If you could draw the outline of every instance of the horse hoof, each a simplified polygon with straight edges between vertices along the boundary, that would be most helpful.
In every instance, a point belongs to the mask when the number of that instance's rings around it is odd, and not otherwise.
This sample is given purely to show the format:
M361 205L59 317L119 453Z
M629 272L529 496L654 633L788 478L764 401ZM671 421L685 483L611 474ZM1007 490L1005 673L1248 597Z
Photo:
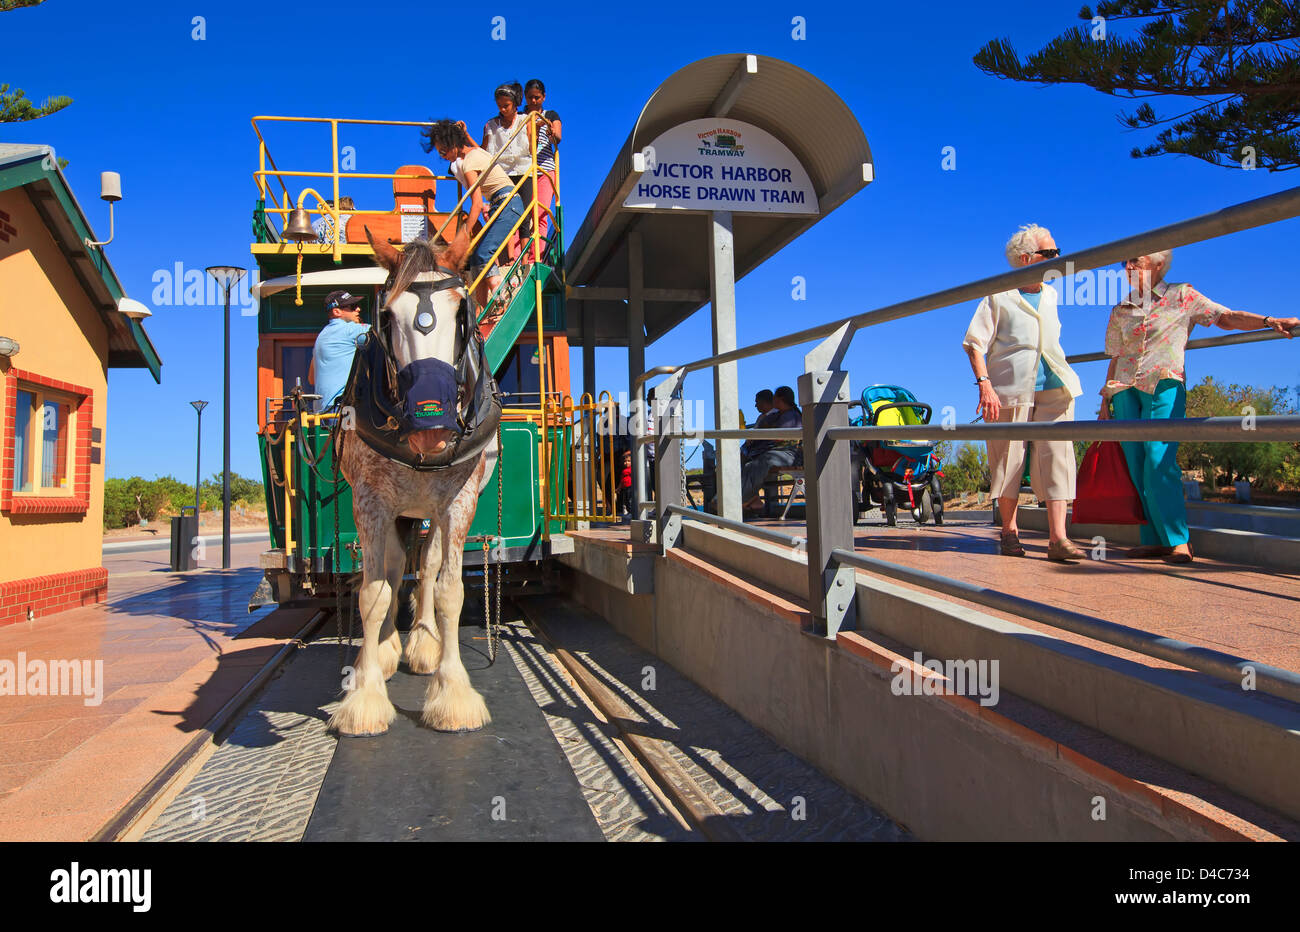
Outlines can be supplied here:
M441 641L420 627L416 627L410 635L405 654L406 663L411 673L417 675L429 675L436 672L441 661Z
M329 730L348 737L372 737L385 733L396 717L396 709L384 694L354 690L348 695L340 706L331 716L327 726Z
M466 681L453 681L440 674L435 676L428 689L422 711L422 724L440 732L465 732L479 730L492 720L481 695Z

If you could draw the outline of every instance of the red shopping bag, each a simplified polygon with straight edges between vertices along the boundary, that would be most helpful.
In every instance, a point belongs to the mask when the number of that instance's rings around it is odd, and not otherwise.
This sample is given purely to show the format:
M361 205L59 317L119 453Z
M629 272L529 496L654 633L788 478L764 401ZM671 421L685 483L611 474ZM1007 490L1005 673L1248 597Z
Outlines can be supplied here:
M1076 496L1073 507L1072 522L1078 524L1146 524L1141 502L1130 476L1120 443L1115 441L1099 441L1093 443L1086 452L1077 477Z

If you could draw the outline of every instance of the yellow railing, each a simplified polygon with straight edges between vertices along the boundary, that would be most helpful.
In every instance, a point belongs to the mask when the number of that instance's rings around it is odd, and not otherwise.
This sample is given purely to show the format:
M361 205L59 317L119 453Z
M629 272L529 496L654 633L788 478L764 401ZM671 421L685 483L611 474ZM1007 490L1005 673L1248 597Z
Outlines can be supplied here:
M284 522L284 551L286 555L293 555L295 547L293 535L293 515L295 491L293 462L294 422L290 421L283 427L284 439L283 480ZM303 432L312 427L319 426L322 422L335 419L340 415L336 412L318 413L302 412L297 418ZM268 456L271 455L268 447Z
M345 179L430 180L455 180L451 176L441 175L428 176L390 173L341 172L339 164L339 125L403 126L426 127L433 124L426 122L271 116L258 116L251 119L259 144L259 169L253 174L263 203L269 197L273 206L264 206L264 212L281 216L281 235L289 213L294 208L306 209L309 214L331 217L334 231L332 250L335 262L340 261L342 253L341 215L400 215L397 209L375 210L356 209L344 211L339 207L341 182ZM331 171L299 171L280 169L269 152L259 121L289 123L329 124L331 132ZM304 188L294 200L284 182L284 178L323 178L332 180L333 207L313 188ZM283 202L268 185L269 178L274 178L279 184L283 197ZM316 209L307 208L306 201L308 195L315 197L318 205Z
M340 261L344 243L341 234L341 216L384 215L404 215L396 209L340 209L341 183L344 179L391 180L457 180L451 175L422 175L341 171L339 164L339 125L354 125L429 127L429 122L271 116L252 117L252 124L259 143L259 167L254 176L260 200L272 202L263 208L264 214L281 216L281 229L275 232L281 235L291 210L298 208L319 216L330 216L335 233L331 244L334 261ZM280 169L270 153L258 121L292 123L329 124L331 132L331 171L303 171ZM534 230L541 215L547 215L552 229L556 226L553 212L536 198L536 181L538 176L536 118L538 114L525 114L502 148L490 161L488 170L495 165L509 144L527 127L530 141L530 169L511 190L510 197L519 192L525 180L531 180L534 193L531 203L525 206L523 215L507 234L505 242L516 233L525 218L532 214ZM328 200L312 187L305 187L295 200L285 184L284 178L322 178L331 180L333 197ZM448 216L453 218L481 184L485 171L461 197ZM501 207L484 221L482 229L472 239L471 250L509 202L508 197ZM553 150L557 165L551 180L559 204L559 173L558 150ZM272 178L278 181L283 201L267 181ZM317 208L307 207L308 195L316 199ZM500 253L499 248L484 269L490 268ZM472 291L482 280L481 273L470 287ZM445 221L436 234L441 235L450 221Z
M595 401L590 394L583 394L577 404L566 394L558 404L548 404L548 419L553 418L553 432L556 437L565 436L564 428L572 428L572 437L562 455L567 455L567 469L563 471L570 488L558 491L551 501L561 507L547 513L548 520L563 520L571 527L577 522L614 523L620 520L616 505L618 490L618 465L615 461L614 433L617 422L617 405L606 390Z

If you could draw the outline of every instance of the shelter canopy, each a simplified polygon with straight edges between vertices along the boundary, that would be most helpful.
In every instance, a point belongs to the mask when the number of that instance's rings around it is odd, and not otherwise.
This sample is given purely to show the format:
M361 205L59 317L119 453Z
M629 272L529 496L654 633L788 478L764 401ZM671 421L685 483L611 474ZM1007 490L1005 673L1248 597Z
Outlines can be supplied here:
M580 345L629 346L627 295L629 280L628 233L640 232L642 244L646 342L652 342L709 302L711 248L708 210L648 210L623 206L629 194L654 174L644 151L666 131L695 119L716 118L756 126L785 146L806 171L816 199L817 213L785 214L732 210L735 280L740 279L874 179L870 148L856 117L840 97L813 75L787 62L763 56L727 53L693 62L670 76L647 101L570 247L566 264L570 300L580 302L568 316L569 341ZM584 318L594 327L593 339L584 332Z

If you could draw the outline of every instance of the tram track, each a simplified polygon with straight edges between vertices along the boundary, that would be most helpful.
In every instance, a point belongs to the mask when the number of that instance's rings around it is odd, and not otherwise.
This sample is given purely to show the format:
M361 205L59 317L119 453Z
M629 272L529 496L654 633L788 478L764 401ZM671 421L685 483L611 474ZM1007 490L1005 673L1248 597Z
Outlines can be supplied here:
M522 600L517 606L529 629L568 676L570 689L602 720L618 733L609 737L664 807L685 829L699 832L706 840L718 842L741 842L747 840L732 825L728 816L702 787L672 756L663 740L641 733L646 723L631 706L587 668L572 652L556 644L536 608Z
M140 839L156 818L185 787L211 756L226 735L239 722L248 706L298 649L302 649L332 616L330 609L319 609L308 620L212 718L137 794L88 840L95 842L132 841Z
M259 694L212 723L101 832L99 839L168 841L501 840L711 841L898 840L901 832L885 818L741 720L730 710L564 596L540 594L506 599L498 668L479 667L475 682L502 716L480 733L447 736L414 724L425 688L422 679L400 671L388 686L401 715L384 738L341 740L324 730L338 669L327 606L282 651L283 676L272 669L247 688ZM486 661L481 622L469 599L461 633L462 651ZM510 800L509 821L495 821L485 800ZM390 802L376 811L356 787L363 784Z

